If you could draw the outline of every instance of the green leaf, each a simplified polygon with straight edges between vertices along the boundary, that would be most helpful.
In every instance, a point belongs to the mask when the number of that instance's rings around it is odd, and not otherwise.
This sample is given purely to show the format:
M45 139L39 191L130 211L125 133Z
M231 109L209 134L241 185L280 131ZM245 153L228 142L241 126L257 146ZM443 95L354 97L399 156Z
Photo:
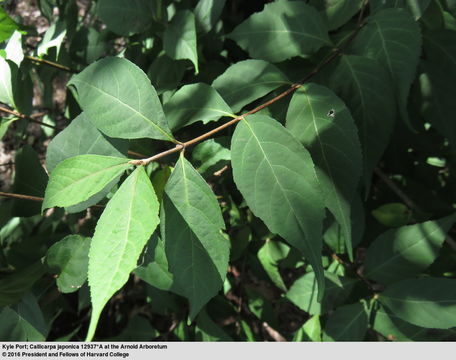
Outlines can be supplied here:
M9 17L5 10L1 7L0 8L0 43L8 39L18 28L17 24Z
M388 144L389 139L394 127L396 112L394 90L387 71L375 60L359 56L343 55L331 76L330 87L336 91L348 106L359 129L359 136L362 148L362 153L364 186L367 192L370 187L373 170L380 159Z
M368 317L365 308L365 306L361 303L342 306L338 308L328 317L323 335L323 341L363 341L368 327Z
M229 241L223 236L221 231L224 227L223 217L218 203L211 189L204 180L186 159L181 155L179 160L167 183L161 209L161 233L164 243L170 271L174 277L172 291L188 298L190 305L190 312L189 317L193 319L204 305L221 289L226 275L229 257Z
M377 221L386 226L391 227L397 227L405 225L410 221L411 217L411 212L405 204L399 203L389 203L380 206L372 211L372 214Z
M195 333L196 341L214 342L217 341L233 341L233 339L217 324L210 318L206 311L207 310L202 310L196 319L196 325Z
M232 140L231 152L234 181L253 213L262 219L271 232L278 234L289 243L301 251L316 272L319 291L319 300L324 294L324 277L321 259L322 243L322 221L324 217L324 204L312 160L306 149L281 125L273 119L262 115L252 115L241 121L236 127Z
M325 296L320 304L317 300L317 285L314 272L310 272L302 276L294 282L286 294L286 298L292 302L302 310L312 315L318 315L327 313L336 306L344 302L355 284L356 280L343 277L327 272L325 274L325 279L326 287Z
M322 342L321 336L322 332L320 321L320 316L314 315L304 323L304 324L296 333L293 338L293 342L309 341L316 342Z
M97 14L103 21L106 25L108 29L119 35L129 36L144 31L151 22L152 18L152 6L150 0L98 0Z
M456 214L434 221L429 221L417 224L389 230L379 236L370 246L367 251L365 261L365 276L384 284L388 284L406 278L415 276L419 274L434 262L438 255L447 233L456 220Z
M44 55L48 55L49 49L56 47L56 58L58 58L62 46L67 33L67 22L59 20L50 25L50 26L46 31L42 39L37 48L37 55L40 57Z
M213 172L219 170L231 160L231 156L229 148L230 138L228 137L219 137L214 139L209 139L199 144L193 149L192 154L192 159L200 166L197 166L197 170L202 174Z
M126 283L131 272L136 268L138 259L143 249L159 222L158 214L159 206L151 183L143 167L138 167L123 183L107 205L97 224L91 243L89 254L88 277L92 302L92 314L87 337L88 342L92 339L102 310L105 305L112 295Z
M119 157L125 157L128 151L128 141L123 139L116 139L110 138L102 134L92 123L83 112L74 119L65 129L52 139L48 146L46 156L46 169L51 173L57 164L66 159L72 157L79 155L88 154L101 155Z
M148 138L173 141L173 138L168 127L162 107L155 90L142 70L126 59L114 57L108 57L91 64L80 73L72 77L68 84L76 89L76 98L90 121L101 131L107 135L113 137L130 139L141 138Z
M15 102L13 94L13 89L14 83L16 78L14 70L10 69L13 63L6 60L0 56L0 102L4 103L12 107L15 107Z
M379 309L375 312L375 316L373 325L373 329L389 340L396 341L425 341L429 339L426 335L428 329L416 326L402 320L388 311L382 306L379 303Z
M86 200L103 189L113 180L119 176L132 165L128 163L129 159L97 155L81 155L66 159L59 163L54 170L51 175L46 189L44 201L42 205L42 210L56 206L62 207L74 205Z
M69 235L52 245L48 250L46 256L46 264L50 267L54 274L58 275L56 280L59 291L63 293L71 293L79 290L87 279L88 256L90 245L90 238L86 238L79 235Z
M279 272L278 265L278 261L286 257L290 249L288 246L280 242L267 239L267 240L258 252L257 256L264 269L274 284L280 289L284 291L288 291Z
M413 14L415 20L418 20L425 12L432 0L371 0L369 1L371 11L374 13L386 8L405 8Z
M19 302L23 295L28 292L35 282L42 277L45 272L45 268L39 260L33 264L19 271L17 271L10 275L2 277L0 280L0 307L7 306Z
M244 106L274 90L279 87L290 83L286 76L275 66L264 61L260 60L253 60L251 59L238 62L232 65L222 74L214 80L212 84L226 102L234 112L240 111Z
M164 242L154 233L147 246L142 263L134 272L141 279L151 285L161 290L167 291L171 289L173 282L173 275L168 270L168 261L166 257Z
M16 118L9 119L5 118L0 118L0 140L1 140L8 130L9 125L18 119Z
M45 341L47 334L47 327L41 310L35 297L30 293L24 297L20 303L13 307L6 307L1 310L0 315L0 322L2 325L0 329L0 341L12 341L16 342L21 341Z
M12 35L8 42L7 46L5 48L6 55L6 59L13 61L19 67L24 57L24 52L22 48L22 36L21 32L16 30Z
M234 117L230 108L225 102L215 89L208 85L203 83L183 85L165 104L164 109L170 129L174 131L198 121L202 121L204 125L210 121L215 121L224 116Z
M426 61L423 61L424 74L421 75L420 79L421 91L423 99L422 112L424 118L444 136L448 138L452 147L456 149L456 127L452 118L447 114L452 114L456 109L456 105L451 94L452 89L456 80L456 48L455 44L456 38L454 31L444 30L433 32L425 35L424 40L424 48L426 55Z
M129 321L127 326L123 330L120 334L113 338L109 339L109 341L124 342L143 342L150 341L155 338L159 335L158 331L151 325L149 320L142 316L136 315Z
M412 279L404 280L388 286L379 298L380 302L397 316L402 319L414 325L428 328L447 329L456 326L456 279L430 278L423 278L421 279Z
M238 45L248 52L252 58L261 59L273 62L279 62L295 56L307 57L312 54L325 45L331 45L324 22L316 9L302 2L290 1L281 1L265 5L263 11L254 14L234 29L234 31L227 37L236 41Z
M363 204L360 197L355 194L351 204L351 209L350 213L351 217L352 237L352 245L354 249L362 241L366 225ZM341 227L337 221L333 221L329 227L326 230L324 234L324 241L335 253L340 254L347 253L345 244L348 242L344 239L344 234Z
M37 153L28 145L26 145L18 150L15 157L15 172L13 190L14 193L40 197L43 197L48 179L48 177L41 163ZM38 214L40 213L41 205L39 202L31 202L30 200L14 199L14 202L12 212L13 216L27 217Z
M364 56L376 60L387 69L394 84L398 107L402 118L407 124L411 124L407 112L407 100L411 84L414 78L421 50L421 42L420 29L418 25L407 11L400 9L385 9L368 18L368 22L359 33L352 44L352 48L355 54Z
M319 0L311 0L309 4L317 8L325 21L327 26L329 30L334 30L340 27L346 23L359 11L363 4L364 0L327 0L323 1Z
M164 166L164 167L160 169L154 173L151 179L151 180L158 200L160 204L161 202L166 184L172 171L171 167L167 166Z
M196 25L198 32L204 34L210 31L214 27L220 16L225 5L226 0L199 0L194 10Z
M147 74L156 90L158 94L162 94L165 91L170 90L174 90L180 83L184 75L187 65L185 60L173 60L162 51L155 59L152 63L148 70Z
M305 84L295 92L290 103L286 119L286 127L310 152L316 166L317 177L322 189L326 207L330 210L342 228L349 256L353 259L352 248L352 234L350 214L351 210L350 206L361 174L361 150L355 125L349 111L343 102L330 90L322 86L314 84Z
M183 59L189 59L194 64L196 73L199 73L198 63L197 44L195 22L195 17L191 11L187 10L183 10L176 13L169 24L164 33L163 44L164 49L167 55L176 60Z

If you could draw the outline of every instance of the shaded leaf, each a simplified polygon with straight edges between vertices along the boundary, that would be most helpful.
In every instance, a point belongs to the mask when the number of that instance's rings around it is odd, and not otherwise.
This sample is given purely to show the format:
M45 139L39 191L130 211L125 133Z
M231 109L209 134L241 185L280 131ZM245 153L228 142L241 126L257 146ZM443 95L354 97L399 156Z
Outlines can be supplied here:
M132 166L128 163L129 159L96 155L81 155L66 159L59 163L51 174L45 193L45 199L42 205L42 210L56 206L63 207L77 204L88 199L102 190L113 180L120 176L124 171Z
M195 22L195 17L191 11L187 10L177 11L164 33L163 46L167 55L176 60L183 59L189 59L194 64L196 73L200 72L199 71L198 63L197 44Z
M151 23L152 13L152 6L150 0L98 0L97 14L103 21L106 25L108 29L120 35L129 36L142 31Z
M161 210L161 234L165 244L166 256L168 260L169 271L174 277L172 291L188 298L190 305L190 312L189 316L192 320L201 309L222 287L227 271L229 256L229 241L222 235L221 231L224 227L224 223L219 205L212 191L205 181L185 158L181 156L166 185Z
M197 166L197 170L202 174L212 172L221 169L224 165L228 164L231 158L229 147L230 140L229 137L219 137L214 139L209 139L199 144L193 149L192 154L192 159L196 161L199 166Z
M364 186L367 192L370 187L373 170L387 146L394 126L396 113L394 92L392 84L387 72L377 61L364 57L344 54L331 75L330 85L341 97L349 107L352 115L359 129L359 136L362 148L362 153Z
M168 261L166 257L164 242L155 233L148 242L142 263L134 272L139 278L158 289L167 291L171 289L173 281L173 275L168 270Z
M42 277L45 272L45 268L40 261L39 261L19 271L17 271L10 275L2 277L0 280L0 307L7 306L19 302L23 295L28 292L35 282Z
M332 213L341 226L349 255L352 259L352 234L350 214L351 210L350 206L361 174L361 150L355 125L349 111L343 102L330 90L322 86L314 84L305 84L294 93L288 109L286 120L286 127L309 151L316 166L317 177L324 195L325 205Z
M174 90L180 83L182 79L187 66L186 61L184 60L173 60L162 51L155 59L152 63L148 70L147 74L150 79L158 94L161 94L165 91L170 90Z
M244 106L257 99L267 94L282 85L290 84L287 78L276 66L261 60L255 60L249 59L233 64L222 74L214 80L212 84L226 102L234 112L240 111Z
M361 303L355 303L357 304L345 305L338 308L328 317L323 335L323 341L363 341L368 327L368 317L364 305Z
M76 89L76 97L87 117L97 128L108 136L128 139L141 138L149 138L173 141L173 138L168 127L161 105L155 90L142 70L126 59L114 57L108 57L91 64L80 73L72 77L68 84Z
M205 310L202 310L196 319L196 327L195 332L196 340L199 341L233 341L233 339L217 324L211 319Z
M432 0L372 0L369 2L371 11L374 13L386 8L405 8L412 13L416 21L422 16Z
M325 1L317 0L311 0L309 4L317 8L325 21L327 26L329 30L333 30L338 28L343 25L351 19L360 9L362 5L364 0L323 0Z
M447 329L456 326L456 279L430 278L412 279L404 280L388 286L379 298L380 302L397 316L402 319L414 325L428 328Z
M343 277L327 272L325 274L325 279L326 287L325 296L320 304L317 300L317 285L314 272L310 272L302 276L294 282L286 294L286 298L292 302L302 310L305 311L311 315L318 315L327 313L333 308L342 303L348 296L354 285L356 280Z
M136 315L129 321L127 326L123 330L120 334L109 340L119 342L119 341L126 342L143 342L150 341L155 338L159 335L158 331L150 324L149 320L142 316Z
M88 256L90 245L90 238L86 238L79 235L69 235L52 245L48 250L46 256L46 263L57 276L58 274L56 281L59 291L63 293L71 293L79 290L87 279Z
M271 232L278 234L289 243L301 251L316 272L320 299L324 292L324 278L321 260L322 242L322 221L324 217L324 206L312 159L307 151L283 126L273 119L262 115L252 115L240 121L235 130L232 140L231 152L234 181L253 213L264 221Z
M267 3L261 12L253 14L246 20L235 28L234 31L227 36L236 41L238 45L248 52L252 58L261 59L273 62L279 62L295 56L307 57L325 45L331 45L325 25L319 13L312 7L302 2L290 1L282 1L268 4Z
M401 117L406 123L411 124L407 112L407 100L411 84L414 78L421 50L421 41L420 30L418 25L407 11L400 9L385 9L368 18L367 25L363 27L351 45L355 54L364 56L376 60L387 69L394 84L398 107Z
M48 179L46 172L42 166L37 153L28 145L26 145L17 151L15 158L15 172L13 190L14 193L39 197L43 197ZM13 203L12 214L14 216L26 217L38 214L40 213L41 205L39 202L31 202L30 200L14 199Z
M267 240L258 252L257 256L264 269L274 284L281 290L286 291L287 289L280 274L278 267L278 261L286 257L290 249L288 246L280 242L267 239Z
M91 243L89 254L88 277L92 303L92 314L87 337L89 341L93 338L100 314L103 308L112 295L126 283L131 272L136 268L138 259L143 249L159 222L158 214L159 206L151 183L142 166L136 169L123 183L107 205L97 224Z
M365 276L375 280L384 284L389 284L393 282L420 274L424 270L433 263L438 255L447 233L456 220L456 214L434 221L429 221L417 224L389 230L379 236L370 246L367 251L365 261Z
M13 307L6 307L1 310L0 315L0 322L2 325L0 329L0 341L13 341L17 342L22 341L44 341L47 336L47 327L41 310L36 299L32 294L29 294L24 297L20 303Z
M377 221L382 224L389 227L397 227L406 225L410 221L411 217L411 212L405 204L399 203L389 203L380 206L372 211L372 214Z
M233 116L230 108L225 102L215 89L208 85L203 83L183 85L165 104L164 109L170 129L174 131L198 121L202 121L204 125L210 121L215 121L224 116Z
M435 127L443 136L448 138L452 147L456 149L456 127L452 117L448 115L456 112L456 103L451 95L456 79L456 48L455 44L456 38L454 31L444 30L434 32L425 34L424 39L424 48L426 55L426 59L423 63L424 74L420 77L421 92L423 98L422 113L425 119Z
M375 312L375 316L373 325L373 329L381 334L390 341L406 341L421 340L423 341L428 340L427 333L428 329L413 325L399 318L384 308L383 306L379 305L379 309Z

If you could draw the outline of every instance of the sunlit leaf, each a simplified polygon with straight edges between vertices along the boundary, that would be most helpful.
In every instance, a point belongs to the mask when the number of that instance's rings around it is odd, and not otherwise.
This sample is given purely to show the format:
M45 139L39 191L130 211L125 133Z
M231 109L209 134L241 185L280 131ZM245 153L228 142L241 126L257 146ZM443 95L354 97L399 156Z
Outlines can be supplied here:
M131 272L136 268L138 259L143 249L159 222L158 214L159 206L151 183L143 167L138 167L123 183L107 205L97 224L89 252L88 278L90 289L92 305L92 315L86 340L92 340L102 310L109 299L126 283Z
M168 127L161 105L155 90L144 72L135 65L126 59L114 57L108 57L91 64L80 73L72 77L68 84L76 89L77 99L90 121L101 131L107 135L113 137L130 139L139 138L149 138L173 141L173 138Z
M116 178L132 165L128 164L129 159L97 155L81 155L66 159L59 163L51 174L45 193L45 199L42 205L42 210L56 206L62 207L74 205L86 200L104 189L106 185Z
M212 191L205 181L185 158L181 156L167 183L161 207L161 234L165 244L165 249L169 267L169 272L173 274L173 283L172 290L188 298L190 305L190 318L194 318L205 304L221 289L227 271L229 255L229 241L222 235L221 231L224 227L224 223L219 205Z

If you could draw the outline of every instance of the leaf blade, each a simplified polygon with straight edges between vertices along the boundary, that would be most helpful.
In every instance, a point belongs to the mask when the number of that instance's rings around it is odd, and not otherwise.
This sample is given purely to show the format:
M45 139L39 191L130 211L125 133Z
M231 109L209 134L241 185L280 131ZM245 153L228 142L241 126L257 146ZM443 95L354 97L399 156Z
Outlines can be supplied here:
M232 139L232 161L234 181L254 214L262 219L271 231L280 235L288 242L300 250L309 261L317 274L319 289L319 299L323 295L324 287L324 278L321 260L322 239L321 233L322 221L324 216L322 199L312 160L306 150L289 132L273 119L263 115L253 115L242 121L237 125ZM256 180L262 179L261 183Z
M80 73L72 77L68 84L76 89L78 102L86 113L88 117L98 129L107 135L113 137L131 139L148 137L153 139L174 141L169 129L157 94L146 75L141 69L126 59L114 57L107 57L90 65Z
M127 282L129 274L136 268L137 262L143 248L159 223L158 213L159 207L152 185L143 167L138 167L125 181L109 202L98 222L91 244L89 253L88 278L92 302L92 314L87 337L88 341L92 339L102 310L109 298Z
M216 199L209 186L186 159L181 155L179 160L166 185L161 210L161 233L164 243L170 271L173 275L173 283L172 290L188 298L190 303L190 318L194 318L205 303L217 293L222 287L228 265L229 255L229 241L222 236L221 231L224 227L224 223L220 208Z
M359 143L357 131L349 111L345 105L330 89L314 84L305 84L294 93L287 112L286 127L310 152L316 166L317 177L324 195L326 207L329 209L341 226L345 236L346 245L350 258L353 259L352 248L352 234L350 214L351 210L351 204L357 185L361 171L361 149Z
M62 207L74 205L84 201L100 191L108 184L131 166L128 159L89 154L69 158L59 163L51 175L45 193L45 198L42 206L42 210L56 206Z

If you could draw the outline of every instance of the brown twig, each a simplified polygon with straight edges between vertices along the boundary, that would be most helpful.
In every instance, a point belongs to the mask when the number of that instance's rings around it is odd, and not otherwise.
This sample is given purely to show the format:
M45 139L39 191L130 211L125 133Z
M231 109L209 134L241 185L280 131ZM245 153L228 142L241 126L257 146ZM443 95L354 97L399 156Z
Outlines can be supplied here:
M153 161L154 161L168 155L181 151L188 147L208 138L245 118L246 116L254 114L292 93L295 91L319 72L323 68L337 58L347 46L351 43L365 23L361 22L351 35L347 39L343 45L339 48L334 49L330 56L329 56L313 70L303 78L300 82L293 84L289 88L270 100L241 115L237 116L228 122L184 143L179 143L173 148L162 152L148 158L136 160L131 160L130 163L134 165L146 165Z
M285 342L287 341L285 337L282 335L276 330L271 327L267 322L263 322L262 324L263 328L268 334L269 336L277 342Z
M43 59L27 55L24 56L24 57L29 60L40 64L44 64L58 69L61 70L72 73L78 73L78 71L69 67L59 64L58 63Z
M44 199L45 198L33 196L20 194L10 193L0 192L0 197L4 197L11 198L28 200L42 202Z
M7 113L22 119L26 119L31 122L36 123L43 126L51 128L55 130L59 130L59 128L53 125L45 123L41 121L35 119L35 117L45 116L45 113L41 113L33 114L30 116L20 113L14 110L12 110L2 106L0 106L0 112L2 112Z

